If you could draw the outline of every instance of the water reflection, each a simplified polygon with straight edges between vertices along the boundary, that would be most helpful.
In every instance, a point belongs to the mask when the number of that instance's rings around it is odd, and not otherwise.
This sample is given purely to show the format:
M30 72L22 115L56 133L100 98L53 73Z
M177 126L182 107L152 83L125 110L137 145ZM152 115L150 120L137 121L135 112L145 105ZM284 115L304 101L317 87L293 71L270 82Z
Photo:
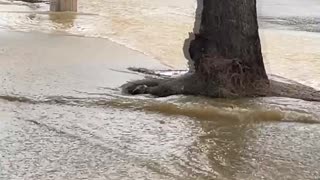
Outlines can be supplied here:
M49 20L52 22L53 26L62 31L70 29L74 27L75 23L75 19L77 18L77 14L75 13L49 13Z
M230 179L236 176L237 172L241 170L241 163L242 165L241 155L245 148L245 144L247 136L247 132L249 129L249 125L238 122L233 122L221 120L217 122L207 121L200 121L199 124L205 134L199 137L200 140L198 145L201 151L206 154L211 166L212 170L217 172L226 179Z

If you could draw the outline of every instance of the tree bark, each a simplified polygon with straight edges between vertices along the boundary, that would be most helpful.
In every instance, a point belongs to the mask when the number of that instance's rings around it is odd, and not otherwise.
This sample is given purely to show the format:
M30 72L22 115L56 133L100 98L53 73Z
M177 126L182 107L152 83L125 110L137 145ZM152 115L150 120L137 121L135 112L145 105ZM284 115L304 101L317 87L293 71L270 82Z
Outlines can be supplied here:
M248 96L267 92L261 92L269 88L269 81L265 69L261 49L258 27L256 7L256 0L203 0L203 6L201 22L199 33L195 35L195 39L191 41L189 50L190 56L194 63L196 73L210 83L212 83L230 93L242 96Z

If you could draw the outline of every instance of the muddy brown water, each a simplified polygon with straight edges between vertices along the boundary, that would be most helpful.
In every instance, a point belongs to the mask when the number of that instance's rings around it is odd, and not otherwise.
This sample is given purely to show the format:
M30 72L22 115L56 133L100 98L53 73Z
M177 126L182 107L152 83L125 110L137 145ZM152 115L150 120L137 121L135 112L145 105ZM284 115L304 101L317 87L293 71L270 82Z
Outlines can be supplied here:
M320 179L320 153L320 103L286 98L263 98L228 100L199 97L175 96L164 98L154 98L147 96L128 96L121 93L119 87L128 80L143 78L143 75L127 71L127 67L143 67L153 69L185 69L186 65L181 49L184 39L192 28L195 4L193 1L160 1L156 0L104 1L99 0L79 1L79 14L47 12L48 5L44 3L32 4L15 1L0 0L0 179ZM313 87L320 89L320 36L318 32L319 2L314 0L304 1L259 1L259 9L264 56L269 73L283 76Z

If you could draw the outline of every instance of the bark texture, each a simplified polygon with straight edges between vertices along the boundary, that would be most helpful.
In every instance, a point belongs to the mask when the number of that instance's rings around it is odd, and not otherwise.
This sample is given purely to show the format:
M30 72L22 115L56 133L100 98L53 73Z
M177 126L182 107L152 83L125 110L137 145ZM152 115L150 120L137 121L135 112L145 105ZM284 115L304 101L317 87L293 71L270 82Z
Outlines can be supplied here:
M194 63L196 73L209 83L214 82L216 86L232 94L242 96L247 96L267 93L263 91L269 88L269 83L264 66L258 30L257 14L256 9L256 0L203 0L203 6L201 22L199 33L195 35L195 39L191 41L189 50L190 56Z

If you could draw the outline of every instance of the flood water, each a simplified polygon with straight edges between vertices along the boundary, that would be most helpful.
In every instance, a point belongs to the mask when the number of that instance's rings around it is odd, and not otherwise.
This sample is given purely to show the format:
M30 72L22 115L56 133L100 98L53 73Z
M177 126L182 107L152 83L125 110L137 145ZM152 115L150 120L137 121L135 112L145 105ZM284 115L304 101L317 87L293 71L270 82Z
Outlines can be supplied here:
M154 69L186 69L186 63L182 51L183 42L193 28L195 4L193 0L166 1L162 0L79 0L79 13L48 13L48 3L31 4L18 1L0 0L0 175L0 179L175 179L320 179L320 173L320 103L286 98L263 98L228 100L186 96L175 96L164 98L153 98L149 96L128 96L121 93L119 87L126 81L143 78L143 75L127 71L127 67L144 67ZM258 6L260 27L264 58L268 73L285 77L313 87L320 90L320 2L316 0L258 0Z

